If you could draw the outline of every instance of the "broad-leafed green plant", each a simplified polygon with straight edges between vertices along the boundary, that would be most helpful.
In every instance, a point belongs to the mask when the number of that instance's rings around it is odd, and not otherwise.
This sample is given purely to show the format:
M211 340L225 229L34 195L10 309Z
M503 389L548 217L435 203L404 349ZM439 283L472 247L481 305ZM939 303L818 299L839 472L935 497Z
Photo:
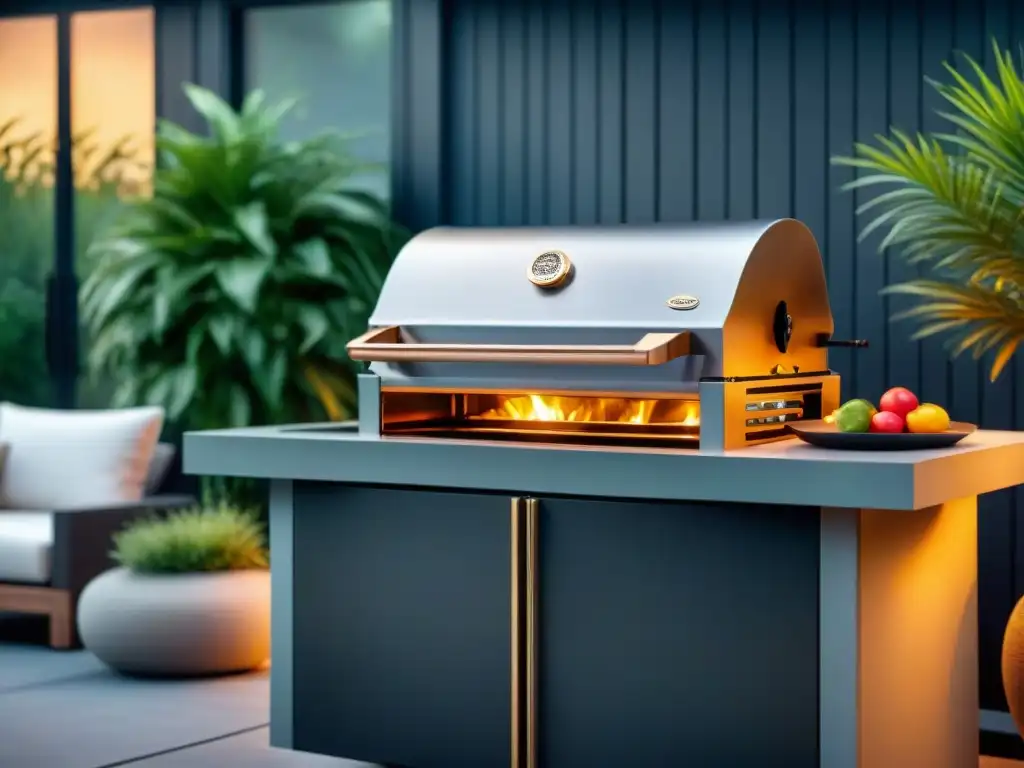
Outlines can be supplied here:
M114 535L113 560L138 573L176 573L211 572L267 568L268 564L265 530L254 512L239 508L224 501L170 514L167 518L140 519Z
M208 90L186 85L187 98L207 122L208 136L166 122L160 123L157 139L158 160L152 196L135 201L89 252L95 267L82 288L81 309L93 339L88 362L93 372L119 382L114 404L151 403L165 405L170 419L189 427L204 428L343 418L354 407L354 366L345 353L345 343L364 330L389 266L406 235L391 221L387 203L353 186L352 177L368 168L351 157L341 136L323 135L295 143L280 140L277 128L294 103L267 104L259 91L251 94L238 112Z
M833 162L868 171L843 188L893 187L880 193L858 208L858 214L871 213L874 217L861 232L863 238L878 230L886 232L880 248L897 250L911 263L927 270L926 277L887 287L887 292L916 297L917 305L895 317L915 319L920 325L913 339L942 334L950 337L953 356L971 350L976 360L993 350L990 378L995 380L1024 340L1024 91L1024 85L1012 55L995 45L995 74L991 77L977 61L965 56L963 68L946 63L951 82L928 81L952 108L939 113L950 123L950 132L912 137L897 130L877 138L877 146L857 144L853 158L835 158Z

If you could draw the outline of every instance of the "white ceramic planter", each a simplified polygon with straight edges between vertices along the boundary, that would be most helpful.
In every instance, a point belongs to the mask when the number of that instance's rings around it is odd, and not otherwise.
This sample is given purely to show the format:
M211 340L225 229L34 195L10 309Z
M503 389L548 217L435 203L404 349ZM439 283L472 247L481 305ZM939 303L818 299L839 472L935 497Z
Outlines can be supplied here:
M270 633L270 577L268 571L253 570L229 572L164 575L137 574L123 568L115 568L97 577L83 591L78 604L78 628L84 646L112 668L125 673L147 675L193 676L246 671L262 665L269 657Z

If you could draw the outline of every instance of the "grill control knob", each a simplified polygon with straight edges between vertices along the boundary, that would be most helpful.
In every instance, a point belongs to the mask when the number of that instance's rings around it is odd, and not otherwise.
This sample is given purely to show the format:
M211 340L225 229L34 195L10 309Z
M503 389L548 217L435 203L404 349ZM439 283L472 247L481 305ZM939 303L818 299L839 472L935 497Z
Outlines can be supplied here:
M773 337L778 350L782 353L786 353L793 333L793 321L792 317L788 312L788 307L786 301L780 301L777 305L773 321Z

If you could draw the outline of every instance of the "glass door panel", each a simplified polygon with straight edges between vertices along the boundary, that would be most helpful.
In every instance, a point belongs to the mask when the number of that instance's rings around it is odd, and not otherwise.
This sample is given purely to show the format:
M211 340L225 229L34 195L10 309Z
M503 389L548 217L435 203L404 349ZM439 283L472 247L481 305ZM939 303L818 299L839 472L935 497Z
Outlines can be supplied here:
M75 185L75 249L77 275L82 282L93 269L88 248L96 237L115 220L125 201L134 196L149 194L155 149L155 56L154 13L151 6L111 11L79 12L71 16L71 49L72 157ZM100 408L109 406L115 382L93 381L85 376L79 382L77 394L79 407ZM90 340L83 331L81 350L83 367L89 353Z
M243 84L246 91L261 88L272 102L294 97L300 101L291 121L283 127L283 139L302 139L326 130L335 130L352 137L350 148L358 159L381 166L381 170L360 177L359 184L387 198L389 194L389 177L386 170L390 152L391 54L392 21L390 0L348 0L333 3L255 8L245 11L243 28L244 54Z
M52 404L53 390L46 355L46 280L53 267L55 215L54 172L58 93L57 68L57 20L55 16L0 18L0 400L39 406Z

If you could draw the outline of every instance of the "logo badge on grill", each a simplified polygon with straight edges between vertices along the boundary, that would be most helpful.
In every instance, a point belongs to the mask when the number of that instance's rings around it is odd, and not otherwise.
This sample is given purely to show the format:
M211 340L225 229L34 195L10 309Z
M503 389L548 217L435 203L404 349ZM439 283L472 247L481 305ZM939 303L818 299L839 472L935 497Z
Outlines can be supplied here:
M559 251L546 251L535 258L527 270L528 279L534 284L543 288L554 288L564 283L572 271L572 263L566 255Z
M691 310L696 308L699 304L699 298L687 295L677 295L671 297L666 301L666 305L670 308L676 310Z

